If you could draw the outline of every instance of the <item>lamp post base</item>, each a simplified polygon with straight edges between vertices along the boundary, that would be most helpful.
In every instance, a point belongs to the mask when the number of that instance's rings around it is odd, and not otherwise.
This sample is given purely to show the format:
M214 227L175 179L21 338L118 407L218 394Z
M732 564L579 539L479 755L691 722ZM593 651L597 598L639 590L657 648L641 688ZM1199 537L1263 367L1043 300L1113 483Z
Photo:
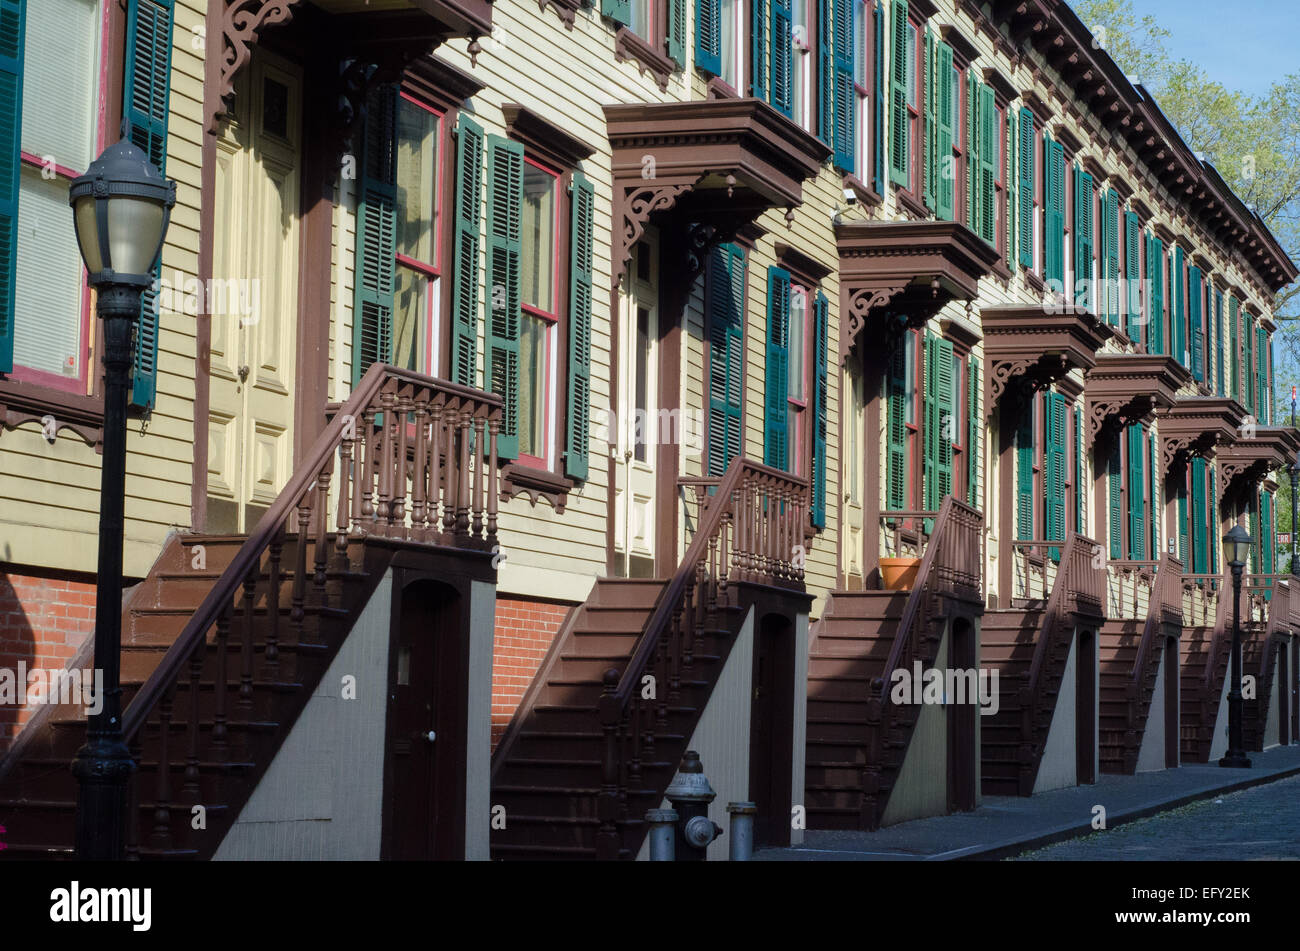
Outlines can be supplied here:
M1226 768L1250 768L1252 764L1249 758L1241 751L1229 750L1219 761L1219 766Z

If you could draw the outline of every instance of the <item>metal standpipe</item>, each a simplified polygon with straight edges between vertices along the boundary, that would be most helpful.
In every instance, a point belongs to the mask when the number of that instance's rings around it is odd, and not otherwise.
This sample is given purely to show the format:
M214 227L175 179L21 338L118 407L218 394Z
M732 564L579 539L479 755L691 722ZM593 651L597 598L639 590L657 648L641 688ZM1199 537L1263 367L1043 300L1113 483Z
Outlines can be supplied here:
M727 807L730 819L729 861L750 861L753 853L753 834L755 817L757 813L756 803L751 802L730 802Z
M708 806L717 795L705 777L698 753L689 749L684 755L681 766L665 794L681 818L675 827L676 861L705 861L707 846L722 834L723 830L708 818Z
M675 848L676 824L680 815L673 809L652 809L647 811L645 818L649 828L649 860L673 862L675 858Z

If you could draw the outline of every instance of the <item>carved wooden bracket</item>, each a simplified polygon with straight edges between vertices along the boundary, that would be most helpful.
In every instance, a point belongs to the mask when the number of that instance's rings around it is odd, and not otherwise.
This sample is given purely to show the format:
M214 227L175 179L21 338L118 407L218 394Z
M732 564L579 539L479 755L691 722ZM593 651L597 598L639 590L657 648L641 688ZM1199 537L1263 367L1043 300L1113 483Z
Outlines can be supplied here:
M249 62L260 33L265 28L289 22L293 18L294 8L300 5L303 0L225 0L226 5L222 18L222 47L218 93L219 104L215 113L208 117L207 131L215 130L217 123L232 111L234 96L234 78Z

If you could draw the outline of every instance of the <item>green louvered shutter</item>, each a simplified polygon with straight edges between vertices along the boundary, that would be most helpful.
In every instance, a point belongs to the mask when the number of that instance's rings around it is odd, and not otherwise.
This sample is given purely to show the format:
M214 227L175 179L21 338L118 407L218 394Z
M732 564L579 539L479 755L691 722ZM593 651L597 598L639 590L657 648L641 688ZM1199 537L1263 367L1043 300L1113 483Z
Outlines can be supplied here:
M936 418L937 430L934 441L935 486L933 497L933 509L937 510L945 497L953 493L953 442L957 434L955 429L956 409L954 398L954 375L953 348L950 341L940 338L934 338L931 348L934 365L934 387L936 391Z
M1215 360L1216 392L1221 397L1225 395L1225 386L1224 359L1222 353L1224 338L1223 307L1223 291L1215 291L1215 314L1214 319L1215 333Z
M1188 294L1189 328L1191 359L1191 371L1194 380L1201 382L1204 378L1203 355L1204 351L1202 321L1201 269L1192 265L1188 270L1189 290Z
M1240 402L1240 362L1241 358L1239 347L1239 310L1237 300L1230 296L1228 310L1230 378L1230 396Z
M1074 171L1074 258L1075 268L1074 275L1075 285L1073 297L1075 303L1091 312L1095 303L1093 292L1092 274L1094 225L1093 218L1094 200L1094 185L1092 175L1075 166ZM1108 233L1103 222L1103 237Z
M480 319L479 302L482 190L484 135L482 127L462 113L459 119L456 132L456 167L457 171L454 231L454 265L452 295L452 351L451 372L453 381L463 385L477 387L477 351Z
M1130 560L1142 560L1146 558L1145 526L1143 462L1145 457L1146 445L1141 424L1131 424L1128 428L1128 488L1129 556Z
M1047 160L1045 164L1045 279L1064 290L1065 265L1064 259L1065 191L1065 163L1063 146L1045 136Z
M937 207L938 165L938 137L936 105L937 93L936 54L934 40L928 24L924 31L924 50L923 65L924 89L922 105L923 113L922 199L925 206L933 213Z
M1152 235L1148 235L1147 276L1150 289L1150 299L1148 305L1149 349L1153 354L1162 355L1166 353L1164 338L1164 253L1161 239Z
M778 469L789 469L788 434L789 350L790 274L787 270L775 266L768 269L768 330L765 396L766 417L765 424L765 464Z
M811 407L814 416L812 423L813 450L811 471L812 485L811 514L813 524L820 529L826 525L827 446L828 392L829 388L828 365L829 358L828 341L829 301L825 294L818 290L814 304L814 333L813 356L815 361Z
M1216 347L1221 348L1221 341L1215 337L1215 319L1213 278L1211 274L1205 273L1201 276L1202 284L1202 306L1204 310L1204 341L1202 352L1203 379L1209 391L1214 393L1214 372L1216 363L1221 363Z
M936 472L939 437L938 406L938 390L935 371L936 357L935 336L927 331L922 338L923 357L922 362L924 376L921 389L922 409L922 509L936 510L937 485Z
M1248 508L1248 531L1254 542L1250 547L1249 568L1250 573L1258 573L1260 569L1260 562L1259 555L1261 544L1261 538L1259 528L1259 501L1256 497L1250 501Z
M936 217L943 220L955 220L955 198L956 168L953 155L954 138L958 124L954 121L957 108L956 74L953 65L953 50L947 43L939 42L936 46L938 103L937 107L936 170Z
M1270 421L1268 417L1268 397L1267 358L1268 334L1261 325L1257 330L1258 343L1257 350L1257 384L1258 394L1256 402L1257 412L1261 423L1268 424Z
M978 155L979 167L978 174L979 198L978 209L979 235L990 244L996 246L996 186L997 172L996 165L999 155L998 119L994 89L989 85L981 83L978 90L978 115L980 127Z
M1124 301L1126 333L1134 343L1141 343L1140 282L1140 229L1137 213L1127 210L1124 215L1125 255L1125 290L1123 295Z
M1173 290L1172 340L1174 357L1185 367L1190 366L1186 336L1186 320L1185 262L1183 249L1179 246L1175 246L1173 257L1172 280L1174 285Z
M1254 353L1254 341L1255 331L1253 317L1247 314L1244 318L1245 358L1246 375L1245 373L1246 407L1253 415L1256 411L1255 406Z
M980 363L973 354L968 357L967 370L968 387L967 400L967 503L976 508L980 508L979 482L982 469L981 441L982 419L980 408Z
M25 0L0 0L0 373L10 373L13 369L13 356L18 202L25 5Z
M743 407L743 333L745 274L745 254L739 247L729 244L710 251L706 301L710 352L709 370L708 471L710 476L722 476L735 456L740 453Z
M1161 556L1160 547L1160 512L1162 507L1160 497L1160 480L1158 462L1157 441L1155 433L1151 433L1148 438L1149 446L1149 493L1151 510L1149 523L1150 531L1150 556L1152 560L1159 560Z
M586 480L588 473L588 448L590 429L593 264L594 186L580 173L574 172L571 191L570 289L568 403L565 459L565 472L571 479Z
M600 0L600 11L602 15L611 19L622 25L631 24L631 0Z
M852 0L833 0L834 20L832 63L834 72L832 85L833 105L833 143L835 167L848 173L858 171L855 166L858 136L856 125L856 94L854 88L856 50L854 26L854 8L859 5Z
M1261 541L1263 561L1263 573L1268 574L1273 573L1274 567L1273 563L1275 546L1273 534L1274 528L1272 513L1272 492L1262 492L1260 500L1262 528L1262 534Z
M144 151L161 174L166 175L167 137L173 9L172 0L131 0L127 12L127 22L123 114L129 124L131 141ZM159 317L156 291L150 287L142 294L140 318L136 326L132 372L131 405L143 408L152 407L156 397L159 332ZM155 261L152 272L156 279L160 272L160 261Z
M1022 108L1019 113L1018 134L1018 189L1019 211L1018 219L1020 264L1029 271L1034 265L1034 238L1035 139L1034 115L1030 109Z
M872 184L877 194L883 196L885 185L885 153L886 101L884 64L885 42L885 18L880 4L875 4L872 12L873 22L873 78L872 143Z
M887 383L887 474L886 509L894 511L903 510L907 504L906 429L907 402L910 397L906 387L907 367L907 353L906 338L898 341L890 360L890 370Z
M1066 536L1066 424L1067 414L1065 396L1050 391L1045 394L1045 435L1044 468L1045 510L1044 539L1054 541L1064 541ZM1060 558L1060 548L1054 547L1049 550L1049 556L1057 562Z
M1108 547L1111 559L1118 560L1123 558L1122 531L1122 486L1123 474L1121 452L1121 441L1116 435L1108 461Z
M1009 270L1014 273L1016 269L1018 257L1016 251L1017 226L1016 221L1018 206L1017 179L1015 167L1016 153L1016 114L1009 106L1006 113L1005 146L1005 165L1002 170L1006 191L1006 219L1004 225L1004 260Z
M815 48L816 66L816 105L817 115L816 132L818 139L828 146L834 147L835 84L834 59L833 0L817 0L817 39Z
M721 63L721 23L722 19L721 0L696 0L695 49L695 66L715 75L720 75L722 70Z
M396 114L397 92L395 85L385 84L374 88L368 96L357 222L353 343L353 386L357 384L367 369L376 362L386 363L391 359L396 241Z
M514 459L518 456L518 418L520 371L519 339L521 315L521 297L523 144L492 134L488 139L488 293L489 311L486 356L486 388L503 399L503 416L497 451L502 458Z
M1103 198L1103 224L1106 246L1104 261L1105 300L1106 320L1112 326L1119 326L1120 306L1118 291L1119 269L1119 217L1118 194L1114 189L1108 189Z
M685 61L687 5L686 0L667 0L665 35L666 50L669 57L680 66L685 66Z
M979 81L975 76L973 69L967 68L966 73L967 106L966 139L966 199L965 220L968 228L974 233L979 234L979 137L981 126L979 119L979 101L978 97Z
M1017 488L1016 509L1016 538L1022 540L1034 540L1034 471L1035 453L1034 430L1034 400L1027 399L1022 408L1016 435L1016 484Z
M889 175L890 181L904 188L909 187L908 150L909 127L908 96L909 72L907 58L908 36L908 6L906 0L895 0L891 3L890 86L890 146Z
M771 87L769 100L772 106L787 117L791 117L793 110L793 57L794 53L792 27L791 0L768 0L771 9L770 38L771 48L770 75Z
M1218 527L1218 499L1216 470L1214 466L1207 466L1209 486L1207 503L1208 507L1209 532L1207 537L1209 550L1209 572L1215 575L1219 574L1218 557L1219 536Z
M1086 518L1086 499L1083 442L1083 421L1082 410L1076 406L1073 415L1073 471L1074 519L1074 529L1077 533L1085 534Z
M768 0L751 0L751 48L752 78L751 93L756 99L768 101L768 82L770 53L767 41L768 19Z
M1208 564L1206 490L1206 466L1204 458L1196 457L1191 460L1191 510L1192 516L1191 533L1192 555L1192 573L1206 572Z
M1180 479L1177 487L1178 544L1179 559L1183 562L1184 566L1191 564L1192 553L1189 542L1188 490L1187 481L1187 475L1185 472Z

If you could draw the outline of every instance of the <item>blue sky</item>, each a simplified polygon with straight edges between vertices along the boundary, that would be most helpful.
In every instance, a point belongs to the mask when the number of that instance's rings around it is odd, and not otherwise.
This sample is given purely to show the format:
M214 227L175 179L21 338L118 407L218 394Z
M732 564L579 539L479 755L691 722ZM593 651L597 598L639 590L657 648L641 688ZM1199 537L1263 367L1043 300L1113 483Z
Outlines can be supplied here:
M1133 0L1133 6L1139 17L1151 14L1171 35L1166 39L1167 48L1175 59L1193 59L1201 62L1211 77L1231 89L1237 89L1256 96L1266 93L1273 82L1279 80L1288 72L1300 71L1295 52L1300 38L1300 3L1291 0Z

